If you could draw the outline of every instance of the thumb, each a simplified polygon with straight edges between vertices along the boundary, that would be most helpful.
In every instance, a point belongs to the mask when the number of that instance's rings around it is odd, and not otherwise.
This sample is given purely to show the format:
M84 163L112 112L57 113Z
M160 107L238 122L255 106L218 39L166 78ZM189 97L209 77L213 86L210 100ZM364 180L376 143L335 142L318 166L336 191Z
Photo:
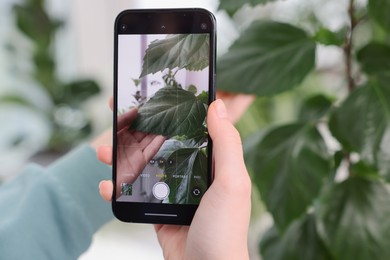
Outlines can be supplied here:
M239 185L250 192L250 180L245 165L243 155L241 139L239 134L228 118L227 111L225 106L222 100L217 100L210 105L208 113L207 122L209 133L213 142L213 148L215 168L214 184L219 185L219 184L231 186L235 186Z

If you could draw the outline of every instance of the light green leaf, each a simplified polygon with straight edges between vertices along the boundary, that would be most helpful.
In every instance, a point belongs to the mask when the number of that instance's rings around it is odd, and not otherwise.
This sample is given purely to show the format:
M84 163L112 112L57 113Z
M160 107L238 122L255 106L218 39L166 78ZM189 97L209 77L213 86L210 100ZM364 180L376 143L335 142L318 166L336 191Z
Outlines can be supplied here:
M369 12L371 15L369 17L373 19L380 25L388 32L390 32L390 15L389 17L390 9L390 0L369 0L368 7Z
M335 184L326 190L321 198L317 203L316 212L318 220L318 230L322 239L334 258L335 259L352 259L356 260L379 259L390 259L390 196L389 187L384 183L378 180L358 177L353 177L339 184Z
M304 100L299 113L299 119L305 121L318 120L324 116L330 109L333 103L331 99L324 95L320 94L317 95L313 96L312 96Z
M362 160L371 165L376 167L383 176L390 180L390 87L385 87L375 83L370 83L369 85L360 88L354 91L342 104L339 108L335 110L330 119L329 126L332 133L343 146L347 150L357 152L360 154Z
M171 203L180 204L199 204L202 196L206 190L208 185L208 175L207 171L208 161L206 155L198 148L187 148L183 149L180 149L172 153L170 157L167 159L167 163L165 167L165 173L167 176L164 181L169 185L170 189L169 199ZM198 195L193 194L195 189L198 189L201 193Z
M139 131L147 133L160 134L165 136L188 135L201 129L205 120L206 114L206 109L202 101L196 98L194 94L181 88L169 87L165 87L156 92L156 94L139 109L138 116L131 126L131 129L135 129Z
M267 4L265 3L276 1L274 0L220 0L220 2L219 9L224 10L231 16L243 6L246 4L250 5L251 6L255 6L259 4Z
M198 71L206 68L209 64L209 52L210 40L208 34L178 34L174 35L170 35L165 39L153 41L148 47L145 54L142 71L140 78L144 76L168 69L184 69L192 71Z
M290 89L302 82L309 72L314 68L315 62L315 54L316 44L304 31L291 25L283 23L268 21L257 21L252 24L231 47L228 52L218 60L218 69L217 86L221 89L234 92L263 95L270 95L282 92Z
M281 230L285 230L292 221L305 213L308 207L316 197L320 190L325 178L331 176L331 158L327 151L324 141L318 131L314 126L302 124L293 124L279 127L267 133L257 146L253 161L257 163L254 166L254 183L259 189L268 209L273 215L275 223Z
M348 29L344 28L338 32L334 32L324 27L321 27L316 33L314 37L315 40L319 43L326 45L331 45L340 46L345 42L345 38L347 34L347 30Z

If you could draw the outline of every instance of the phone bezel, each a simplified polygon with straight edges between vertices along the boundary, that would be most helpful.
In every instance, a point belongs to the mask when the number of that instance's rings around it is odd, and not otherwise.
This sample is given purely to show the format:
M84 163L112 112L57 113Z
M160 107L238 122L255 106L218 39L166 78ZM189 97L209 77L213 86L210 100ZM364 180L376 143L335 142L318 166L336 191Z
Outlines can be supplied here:
M158 34L189 33L210 33L209 80L209 104L215 100L215 93L216 63L215 59L216 53L216 21L214 15L210 12L204 9L196 8L188 9L142 9L126 10L120 13L115 20L114 37L114 93L113 116L113 156L112 175L114 186L112 205L112 209L115 216L120 220L126 222L145 223L166 224L189 225L199 205L170 204L127 202L119 202L114 199L116 192L116 146L117 142L116 137L117 108L118 70L118 36L122 34ZM210 186L212 181L212 141L209 137L208 148L208 186ZM208 24L206 30L202 24ZM120 27L126 27L126 30Z

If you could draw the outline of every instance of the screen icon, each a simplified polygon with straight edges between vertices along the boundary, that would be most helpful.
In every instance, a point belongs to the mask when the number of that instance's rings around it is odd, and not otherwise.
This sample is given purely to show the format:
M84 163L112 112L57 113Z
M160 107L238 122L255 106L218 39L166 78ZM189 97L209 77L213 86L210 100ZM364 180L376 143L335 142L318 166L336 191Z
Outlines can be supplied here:
M166 183L162 182L157 182L153 187L152 192L153 190L153 194L156 199L163 200L169 196L170 191L169 187Z
M195 186L192 190L192 192L193 196L198 197L202 194L200 193L202 193L200 188L196 187Z

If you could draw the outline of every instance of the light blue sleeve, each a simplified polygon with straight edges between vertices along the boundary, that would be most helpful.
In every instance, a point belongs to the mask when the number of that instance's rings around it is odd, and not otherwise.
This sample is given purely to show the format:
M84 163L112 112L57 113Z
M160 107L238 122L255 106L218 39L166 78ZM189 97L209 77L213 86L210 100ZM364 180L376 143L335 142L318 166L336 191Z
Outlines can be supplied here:
M89 246L92 240L92 235L103 225L113 218L110 203L103 201L98 192L98 185L101 180L111 178L111 168L97 161L95 151L87 145L78 148L62 158L46 169L35 165L28 166L22 174L11 181L0 186L0 259L8 260L42 260L51 259L62 260L77 259Z

